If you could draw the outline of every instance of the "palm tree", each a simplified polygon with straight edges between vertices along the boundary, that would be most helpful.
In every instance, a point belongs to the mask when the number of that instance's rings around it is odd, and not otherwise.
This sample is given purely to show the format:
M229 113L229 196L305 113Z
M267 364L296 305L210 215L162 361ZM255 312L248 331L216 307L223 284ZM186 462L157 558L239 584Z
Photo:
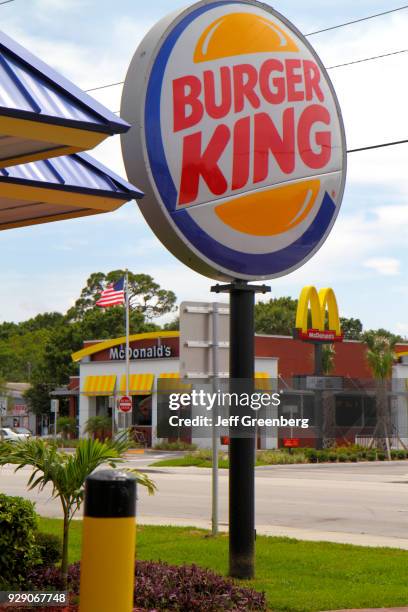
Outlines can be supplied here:
M323 448L334 446L336 441L335 436L335 399L334 390L328 389L323 391L322 396L323 424ZM329 376L333 371L335 364L335 358L336 352L333 344L326 344L322 346L322 368L324 376Z
M70 417L63 416L58 418L57 423L57 429L58 433L62 433L64 439L67 439L70 434L76 434L76 422L74 418Z
M322 346L322 368L324 375L330 375L334 368L335 363L334 363L336 352L333 344L326 344Z
M0 446L0 466L9 463L17 465L16 471L28 466L32 467L33 471L28 481L27 485L30 490L36 487L41 491L47 484L51 484L53 497L60 499L63 511L63 545L61 571L65 586L67 581L69 528L73 516L80 507L83 500L85 479L97 468L103 464L115 467L123 461L122 456L129 446L127 440L122 437L115 441L102 441L90 439L81 439L74 454L68 454L57 450L55 444L39 439L29 439L17 442L3 442ZM154 483L145 475L135 470L128 470L135 474L137 482L141 485L147 487L149 494L153 494L156 488Z
M86 422L85 427L85 432L89 434L94 438L104 439L108 437L112 430L112 423L110 417L104 416L94 416L89 418Z
M392 373L392 366L396 357L394 350L397 340L396 336L380 334L373 332L367 332L363 335L363 339L367 345L367 351L366 358L376 383L377 421L370 447L374 444L375 437L377 437L377 443L387 450L388 459L391 460L390 446L391 418L387 393L387 381L390 377Z

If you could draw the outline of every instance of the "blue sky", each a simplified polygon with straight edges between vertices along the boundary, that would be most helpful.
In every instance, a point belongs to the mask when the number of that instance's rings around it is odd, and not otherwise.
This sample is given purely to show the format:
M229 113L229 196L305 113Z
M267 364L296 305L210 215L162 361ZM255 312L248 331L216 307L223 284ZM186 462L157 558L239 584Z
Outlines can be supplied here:
M408 336L408 285L404 277L408 262L408 144L348 156L348 179L342 207L336 225L325 244L310 262L294 273L270 282L273 296L289 295L296 297L303 285L332 286L336 292L342 315L360 317L366 328L386 327ZM55 310L64 311L73 303L90 272L126 267L136 272L150 273L164 288L172 288L180 299L214 299L209 292L211 281L187 269L163 248L144 221L135 203L131 202L112 214L1 232L0 239L3 267L0 288L0 320L23 320L40 312ZM16 0L0 7L1 23L4 31L84 89L123 80L130 60L140 40L156 20L187 3L179 0L155 0L149 3L138 0ZM329 71L342 107L349 148L408 138L408 124L406 112L408 53ZM309 38L326 66L405 49L408 24L408 9L315 36ZM366 0L353 1L285 0L272 5L305 33L400 6L397 2ZM93 151L92 155L125 177L118 138L112 138ZM121 85L92 93L94 97L114 111L120 108Z

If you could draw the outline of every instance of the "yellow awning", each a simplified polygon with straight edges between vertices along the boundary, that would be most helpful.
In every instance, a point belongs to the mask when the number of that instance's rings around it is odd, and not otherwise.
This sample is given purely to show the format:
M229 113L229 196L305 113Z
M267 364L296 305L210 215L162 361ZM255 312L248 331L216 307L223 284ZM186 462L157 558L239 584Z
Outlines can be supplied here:
M84 387L82 391L83 394L90 396L104 395L105 396L112 395L113 393L116 381L116 375L103 375L99 376L95 375L86 376L85 381Z
M163 373L159 375L158 388L158 392L190 392L192 388L192 384L188 384L180 382L180 374L177 372L172 372L168 373Z
M177 372L171 372L169 373L163 373L159 375L159 379L180 379L180 374Z
M154 378L154 374L148 373L146 374L134 374L130 375L129 380L129 395L148 395L152 393L152 389ZM122 375L120 383L120 392L125 395L126 392L126 375Z
M255 372L255 389L258 391L272 391L272 382L270 374L266 372Z

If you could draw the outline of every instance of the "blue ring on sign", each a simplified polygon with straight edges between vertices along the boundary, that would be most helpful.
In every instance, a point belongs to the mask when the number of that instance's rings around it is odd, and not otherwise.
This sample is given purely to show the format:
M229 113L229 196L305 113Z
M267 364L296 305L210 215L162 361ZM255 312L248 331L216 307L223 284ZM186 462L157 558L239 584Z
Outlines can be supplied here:
M167 62L177 40L189 24L200 15L216 7L228 4L244 4L238 1L220 0L209 5L203 6L190 13L175 26L159 50L151 71L146 93L145 112L145 136L151 171L162 200L175 224L190 243L213 263L233 272L256 276L276 274L294 267L311 253L322 239L328 229L336 211L336 204L326 191L320 208L308 229L292 244L280 250L262 254L251 254L240 252L230 248L215 240L194 221L186 210L176 210L177 192L167 164L162 138L160 120L160 106L162 83Z

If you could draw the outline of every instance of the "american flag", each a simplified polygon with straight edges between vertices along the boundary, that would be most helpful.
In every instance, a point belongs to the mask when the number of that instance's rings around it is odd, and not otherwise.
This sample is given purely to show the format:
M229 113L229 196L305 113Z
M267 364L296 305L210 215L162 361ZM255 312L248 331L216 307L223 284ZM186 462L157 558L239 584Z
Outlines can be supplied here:
M96 301L96 306L103 307L108 307L125 303L124 278L123 276L121 279L114 284L112 283L102 292L100 298Z

